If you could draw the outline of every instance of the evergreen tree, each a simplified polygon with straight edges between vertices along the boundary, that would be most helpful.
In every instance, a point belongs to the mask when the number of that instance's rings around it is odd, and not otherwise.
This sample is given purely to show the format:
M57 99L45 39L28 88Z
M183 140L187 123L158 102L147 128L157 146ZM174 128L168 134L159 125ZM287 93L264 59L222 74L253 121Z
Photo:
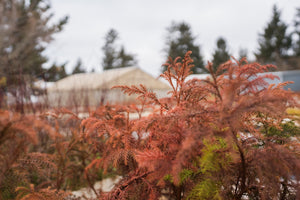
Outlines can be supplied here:
M57 65L55 62L44 74L44 80L48 82L54 82L66 77L67 75L66 70L65 72L65 67L67 63L61 64L63 65Z
M81 59L78 59L76 64L71 74L81 73L85 73L86 72L83 68Z
M111 30L110 29L105 37L105 44L102 48L102 49L104 53L104 57L102 63L103 70L106 70L114 68L116 63L117 52L115 42L118 38L118 34L116 30L112 29Z
M137 62L134 56L135 55L127 54L124 47L125 46L117 47L116 42L119 38L117 31L113 29L111 29L111 31L110 29L105 37L105 44L102 48L102 49L104 53L104 57L102 63L103 70L113 69L118 68L133 66L137 64Z
M134 55L130 54L127 54L125 51L124 47L122 46L118 54L117 61L117 66L116 68L128 67L137 65L137 61L135 59Z
M300 8L297 8L297 11L296 16L294 22L295 30L296 40L293 46L294 55L297 57L300 57Z
M61 31L63 26L67 21L67 16L56 24L50 23L49 22L52 18L52 13L49 13L50 7L50 2L43 0L25 1L27 0L17 0L13 1L9 0L2 0L0 6L0 11L1 15L0 22L0 79L5 76L6 82L5 86L2 86L0 94L10 93L15 98L18 111L23 112L23 105L25 100L30 100L31 88L32 84L35 79L44 77L44 70L42 66L48 59L42 54L48 44L52 39L53 34Z
M239 60L243 58L247 58L248 56L248 50L244 48L240 48L239 51Z
M270 63L278 65L282 65L283 60L287 58L288 58L289 52L290 48L291 50L292 40L291 35L287 33L287 30L288 26L281 19L281 14L276 5L274 5L273 10L273 12L271 20L267 25L263 33L259 35L259 46L258 53L255 54L256 58L259 62L265 63Z
M58 71L58 78L59 76L58 80L59 80L66 77L67 75L65 68L65 64L61 66L60 67Z
M220 64L222 64L230 59L230 56L228 52L226 42L224 38L220 37L217 41L217 48L213 54L213 67L214 71L218 71L217 70Z
M248 56L248 50L244 48L240 48L239 51L239 55L238 59L239 61L244 58L246 58L247 61L249 61ZM246 62L243 62L243 64L246 64Z
M200 52L200 47L194 43L197 37L193 36L190 25L184 22L178 23L173 22L170 27L167 28L168 34L166 40L166 46L165 51L167 55L167 57L175 58L179 56L183 58L185 54L189 51L193 51L191 56L194 62L194 68L192 69L193 73L203 73L206 71L204 67L203 58ZM166 70L166 66L163 66L162 72Z

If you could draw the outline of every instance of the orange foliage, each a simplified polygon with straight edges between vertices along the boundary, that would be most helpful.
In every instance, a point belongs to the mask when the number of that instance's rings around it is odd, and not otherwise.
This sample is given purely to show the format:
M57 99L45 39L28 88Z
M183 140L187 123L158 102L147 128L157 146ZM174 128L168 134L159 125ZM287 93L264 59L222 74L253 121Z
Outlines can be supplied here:
M220 66L216 73L212 68L212 63L208 63L207 68L211 76L204 80L195 79L187 80L193 66L189 51L183 59L178 58L174 60L170 58L166 64L167 70L161 75L171 86L170 97L159 99L154 92L150 91L144 86L115 86L130 95L137 94L139 104L126 106L118 105L109 105L101 106L87 118L81 119L71 111L62 109L47 113L43 116L25 115L0 110L0 189L13 185L16 199L36 199L40 198L51 199L71 198L66 190L81 187L77 182L90 186L99 199L157 199L164 196L170 199L241 199L245 197L256 199L288 199L297 198L298 184L300 179L299 140L299 127L284 132L284 119L288 117L285 111L289 107L298 106L293 97L293 92L282 89L287 83L281 83L277 85L268 84L267 80L279 78L273 75L263 73L276 66L248 63L245 59L229 61ZM122 175L123 179L108 193L97 191L93 186L101 170ZM210 183L204 194L201 193L203 184ZM19 184L12 184L13 180L19 180Z
M277 144L268 136L262 133L259 123L265 120L269 120L269 125L278 126L285 116L286 107L297 105L292 97L293 93L282 88L289 83L281 83L276 86L268 84L267 80L277 78L276 76L268 74L259 74L267 71L275 66L255 63L248 63L245 59L229 61L220 66L218 71L214 73L211 62L206 66L212 76L205 80L194 79L189 81L185 80L191 72L192 64L189 51L181 61L177 57L174 61L170 58L165 65L169 68L160 76L167 80L172 88L170 97L166 99L158 99L154 93L147 90L143 85L138 86L115 86L130 94L138 94L141 106L116 107L108 106L100 107L93 115L82 122L83 133L86 140L94 146L95 151L99 152L100 158L91 163L91 167L102 167L106 169L110 166L120 169L125 173L125 178L113 191L102 198L111 199L126 199L133 197L140 199L156 199L163 195L176 199L186 198L195 185L205 178L203 174L199 174L198 160L203 156L204 140L211 140L216 142L218 138L223 138L229 146L220 153L228 155L232 158L229 168L217 171L211 179L221 184L219 191L220 197L227 199L241 199L243 195L250 196L254 194L251 188L259 191L258 196L264 199L266 195L273 197L280 195L284 192L279 189L283 185L280 179L288 180L292 177L298 181L300 177L300 164L298 155L294 153L295 143L289 142L284 146ZM186 169L191 170L194 175L184 184L180 175ZM140 117L144 107L152 110L152 114L146 117ZM132 119L128 116L133 112L139 113L139 119ZM297 190L297 184L288 186ZM165 177L171 175L172 179L167 181ZM259 143L263 143L263 147L257 148ZM250 139L255 143L249 143ZM279 157L280 161L275 165Z

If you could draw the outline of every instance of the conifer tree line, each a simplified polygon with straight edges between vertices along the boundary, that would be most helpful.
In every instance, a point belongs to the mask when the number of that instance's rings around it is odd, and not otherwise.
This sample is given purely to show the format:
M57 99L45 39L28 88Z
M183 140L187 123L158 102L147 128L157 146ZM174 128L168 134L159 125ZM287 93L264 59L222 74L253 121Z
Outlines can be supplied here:
M298 8L294 21L289 24L285 23L281 18L281 13L275 4L272 9L272 16L258 36L258 49L254 53L256 61L265 64L271 64L278 65L280 70L291 70L300 68L300 9ZM165 40L165 48L163 49L165 53L165 61L168 57L175 58L179 56L183 57L187 51L191 50L193 52L192 56L195 66L193 69L193 73L207 73L200 45L196 41L197 37L193 34L191 26L185 22L172 22L170 26L166 28L167 32ZM115 29L110 29L105 38L105 44L102 48L104 55L102 66L104 70L122 67L133 66L137 64L136 57L132 54L127 54L124 49L124 46L118 47L114 44L119 37ZM219 65L229 60L231 55L225 38L221 36L216 39L216 46L212 54L213 69L216 71ZM238 58L247 57L247 49L240 49ZM162 66L162 71L166 70L166 66ZM292 31L288 32L288 27L291 27Z
M269 63L277 65L280 67L280 70L286 70L299 69L300 59L299 49L300 39L300 8L297 9L297 13L292 24L288 24L284 22L281 18L281 13L275 4L273 7L271 20L267 24L262 33L259 34L259 38L258 40L259 46L258 50L255 54L257 61L268 64ZM292 27L292 31L288 32L288 27Z
M67 76L66 67L67 62L62 64L53 63L50 68L44 69L44 64L48 62L48 58L43 54L48 45L53 39L53 35L60 32L68 21L68 17L64 17L55 24L48 23L52 18L50 1L35 0L35 1L18 0L14 1L5 0L1 0L0 8L2 15L0 21L0 94L8 91L17 96L23 96L17 88L25 83L30 83L21 90L28 90L27 86L32 84L36 79L43 79L46 81L56 81ZM288 24L281 19L281 11L274 5L271 18L258 36L258 50L254 52L256 60L264 64L272 63L280 67L279 70L288 70L299 68L300 58L300 9L298 8L294 21ZM170 26L166 28L166 37L164 43L165 61L169 57L175 58L180 55L182 58L189 49L193 52L192 57L196 66L193 69L193 73L207 73L201 47L197 42L198 39L192 31L192 27L187 22L172 22ZM101 48L104 55L100 65L103 70L133 66L137 66L138 62L135 54L129 53L123 44L119 44L120 36L116 29L110 29L104 37L103 44ZM221 36L216 39L216 46L214 52L212 52L212 60L215 71L220 64L226 61L230 58L231 54L228 49L227 40ZM72 74L86 72L85 68L79 59L73 68ZM247 50L243 49L240 52L240 57L247 56ZM165 71L164 66L161 71Z
M275 4L273 7L271 19L266 25L263 30L258 36L258 49L254 52L255 58L258 62L265 64L274 64L278 66L280 70L287 70L300 69L300 9L298 8L294 21L290 24L285 23L281 18L281 13ZM203 58L200 51L200 46L195 43L196 38L192 33L191 28L186 22L181 22L177 23L173 23L168 29L168 35L166 41L166 47L165 49L166 57L170 57L174 58L178 56L183 56L190 49L193 53L195 64L194 73L205 73L207 72L204 67ZM226 39L221 36L216 40L216 47L212 55L213 69L216 71L219 65L229 60L231 55L228 49ZM239 58L246 57L248 53L246 49L240 49L239 54ZM291 27L292 31L288 32L288 27ZM165 67L164 69L161 71L165 71Z

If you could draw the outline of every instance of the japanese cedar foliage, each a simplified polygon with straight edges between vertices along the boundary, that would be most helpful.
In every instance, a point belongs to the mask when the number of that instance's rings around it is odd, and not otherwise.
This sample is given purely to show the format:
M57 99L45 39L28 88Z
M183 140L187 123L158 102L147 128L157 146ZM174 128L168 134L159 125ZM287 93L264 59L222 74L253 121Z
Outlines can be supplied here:
M211 73L211 78L204 80L185 80L191 71L193 61L189 51L183 59L169 59L165 65L168 69L160 76L168 81L172 89L169 98L158 99L154 93L146 89L143 85L137 86L119 86L125 93L138 95L139 106L115 107L111 106L101 107L90 117L82 121L82 125L84 137L100 155L86 169L115 167L125 175L123 179L112 191L101 198L108 199L157 199L163 195L171 199L241 199L245 197L252 199L294 199L299 198L298 185L300 172L299 151L299 128L292 122L284 122L287 107L295 106L291 91L283 90L284 83L277 85L269 85L265 80L277 78L272 75L257 75L275 66L269 65L261 65L257 63L249 63L245 60L237 61L229 61L220 66L218 71L214 72L212 63L208 63L207 68ZM137 112L139 117L135 119L128 120L131 112ZM141 117L145 110L152 112L148 117Z
M257 63L248 64L246 60L236 61L229 61L219 67L218 71L214 73L213 66L210 62L207 67L212 76L206 80L186 80L193 66L189 51L183 59L170 59L166 64L167 70L160 76L168 81L172 89L168 98L158 99L155 93L149 91L143 86L119 86L125 93L138 95L139 104L130 106L112 105L101 106L87 118L82 120L66 109L43 116L23 115L6 111L0 111L0 174L0 196L4 199L27 199L31 198L60 199L71 198L65 190L74 190L89 185L99 199L157 199L162 196L172 199L265 199L299 199L299 138L300 130L293 121L286 121L286 109L295 116L299 116L298 110L293 108L296 104L293 99L293 92L282 89L287 83L276 85L269 85L265 80L277 78L271 75L257 75L275 66L268 65L264 66ZM121 174L123 178L110 193L95 190L93 186L94 182L103 178L102 172ZM70 119L65 118L63 114L71 115ZM137 117L133 118L131 113L137 113ZM152 113L144 117L145 112Z
M80 121L77 117L70 112L63 109L56 112L52 112L46 115L39 116L30 114L22 115L16 112L0 110L0 193L0 200L17 199L21 200L30 199L62 200L67 198L71 199L66 191L75 190L83 187L92 186L96 180L102 179L101 171L90 171L85 173L85 169L90 162L97 157L94 153L89 151L89 144L82 142L79 131Z

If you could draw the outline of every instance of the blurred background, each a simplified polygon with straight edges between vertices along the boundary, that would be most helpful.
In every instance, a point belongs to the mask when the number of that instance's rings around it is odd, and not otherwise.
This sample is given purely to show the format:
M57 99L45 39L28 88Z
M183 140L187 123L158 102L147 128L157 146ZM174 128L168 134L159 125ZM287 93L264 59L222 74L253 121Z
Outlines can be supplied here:
M49 93L48 88L56 85L57 90L64 90L66 85L74 85L74 81L84 84L89 77L77 79L70 78L59 86L56 82L73 74L95 72L99 74L106 70L134 67L155 78L166 69L161 65L170 57L183 56L189 49L193 52L192 56L195 66L193 70L193 74L203 74L207 73L205 66L209 60L213 63L215 70L232 56L238 59L245 57L252 62L257 61L263 64L273 64L277 66L279 71L296 70L300 69L300 4L297 0L281 1L272 0L264 1L257 0L249 1L230 0L226 1L203 1L191 0L184 2L178 0L152 1L146 1L130 0L126 1L114 0L109 1L95 0L1 0L0 9L1 14L0 25L0 105L20 105L39 102L42 95ZM103 81L93 88L101 88L106 95L109 88L103 86ZM98 103L103 101L103 96L94 94ZM140 80L147 80L140 77L131 83L136 84ZM91 86L79 86L83 90L91 89ZM148 87L154 90L159 89L149 84ZM120 82L128 82L127 79Z
M188 25L195 45L200 47L200 54L202 55L204 64L213 60L213 55L217 48L217 40L221 37L225 39L228 53L234 57L239 58L240 54L248 56L251 61L256 59L254 54L259 52L261 36L265 31L268 25L272 21L275 5L279 16L279 23L287 26L285 33L287 35L291 34L296 28L294 23L297 18L297 10L300 6L300 2L296 0L282 1L274 0L262 1L258 0L248 1L228 0L230 1L203 1L191 0L184 2L178 0L152 1L140 1L136 0L120 1L115 0L109 1L85 0L53 0L51 3L55 21L63 16L67 15L70 17L68 22L63 31L55 36L55 41L52 42L46 52L51 61L61 63L68 61L67 68L67 72L71 72L79 58L81 59L85 69L90 72L93 69L100 72L102 69L101 65L104 54L102 48L105 44L105 37L110 29L115 29L118 34L117 46L123 45L128 53L133 54L138 62L138 65L144 70L154 75L158 75L161 71L161 66L166 60L168 53L167 39L170 35L169 29L173 23L179 24L183 22Z

